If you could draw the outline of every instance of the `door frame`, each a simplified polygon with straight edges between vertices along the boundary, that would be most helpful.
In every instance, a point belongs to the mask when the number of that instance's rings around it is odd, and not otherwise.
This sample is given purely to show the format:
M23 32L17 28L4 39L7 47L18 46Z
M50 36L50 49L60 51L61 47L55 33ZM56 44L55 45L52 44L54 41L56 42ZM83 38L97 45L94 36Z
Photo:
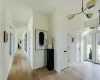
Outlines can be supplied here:
M31 32L29 30L27 33L27 47L28 45L27 50L28 50L27 52L29 63L30 61L31 49L31 38L30 40L31 36Z
M97 55L96 57L97 53L96 48L96 34L100 33L100 31L92 31L88 33L85 37L89 36L87 35L92 35L92 45L93 43L92 48L92 54L93 52L92 56L92 60L87 59L85 60L90 61L94 63L98 63L96 60ZM85 48L86 51L86 56L87 54L87 48ZM86 38L86 43L85 44L87 44L87 40ZM88 45L84 46L86 47ZM99 64L100 64L100 63L99 62Z
M13 34L10 30L9 32L9 54L12 55L13 53Z
M93 43L93 34L92 33L88 33L86 36L86 44L85 42L86 46L85 45L86 49L86 60L92 62L93 62L93 50L94 52ZM92 35L92 60L88 59L87 56L87 37L90 35Z
M95 36L95 47L96 45L95 52L96 52L95 57L95 63L96 63L100 64L100 62L97 61L97 56L98 58L97 53L98 55L97 50L97 35L100 34L100 33L96 33Z
M82 58L81 47L81 34L82 33L78 32L76 34L76 64L77 63L81 62ZM77 40L79 43L79 51L78 49L79 52L77 54ZM77 61L77 57L79 58L79 61ZM78 57L77 55L79 55ZM77 39L78 38L80 39Z

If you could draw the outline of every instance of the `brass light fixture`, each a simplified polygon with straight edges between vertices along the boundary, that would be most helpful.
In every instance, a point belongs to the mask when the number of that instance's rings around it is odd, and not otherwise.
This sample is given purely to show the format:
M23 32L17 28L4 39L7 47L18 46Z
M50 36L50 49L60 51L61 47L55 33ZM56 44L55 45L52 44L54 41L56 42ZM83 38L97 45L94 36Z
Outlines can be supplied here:
M71 14L67 16L68 19L72 19L73 18L77 15L82 13L85 14L88 19L90 19L93 15L93 13L85 13L86 10L89 9L93 8L95 6L96 2L96 0L91 0L86 4L86 8L84 8L84 4L83 3L85 1L82 0L82 4L81 12L75 14Z

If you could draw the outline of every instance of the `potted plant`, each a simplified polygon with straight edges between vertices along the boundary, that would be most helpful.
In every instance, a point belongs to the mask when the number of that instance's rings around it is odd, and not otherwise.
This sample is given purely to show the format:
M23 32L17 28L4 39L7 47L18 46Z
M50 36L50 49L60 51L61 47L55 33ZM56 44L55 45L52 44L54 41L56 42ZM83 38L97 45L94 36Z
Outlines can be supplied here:
M90 47L89 59L92 59L92 49Z

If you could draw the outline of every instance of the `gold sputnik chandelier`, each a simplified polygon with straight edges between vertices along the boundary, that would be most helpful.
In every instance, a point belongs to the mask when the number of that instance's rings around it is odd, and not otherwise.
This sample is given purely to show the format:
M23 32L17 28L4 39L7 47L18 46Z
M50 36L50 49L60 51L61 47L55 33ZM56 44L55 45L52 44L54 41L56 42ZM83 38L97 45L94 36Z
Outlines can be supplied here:
M93 8L95 6L96 2L96 0L91 0L86 4L86 8L84 8L84 3L83 5L84 1L82 0L82 7L80 12L75 14L71 14L67 16L68 19L72 19L73 18L77 15L82 13L85 14L88 19L92 18L93 14L94 13L85 13L86 10L89 9Z

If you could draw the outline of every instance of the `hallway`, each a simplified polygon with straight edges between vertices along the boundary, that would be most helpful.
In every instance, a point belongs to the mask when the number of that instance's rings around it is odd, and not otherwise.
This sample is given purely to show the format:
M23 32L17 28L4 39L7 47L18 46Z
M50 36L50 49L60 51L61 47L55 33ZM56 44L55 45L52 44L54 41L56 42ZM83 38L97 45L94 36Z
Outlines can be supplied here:
M8 78L8 80L32 80L31 72L32 70L29 64L27 59L26 58L25 54L22 54L24 53L20 50L18 50L14 58L10 72Z

